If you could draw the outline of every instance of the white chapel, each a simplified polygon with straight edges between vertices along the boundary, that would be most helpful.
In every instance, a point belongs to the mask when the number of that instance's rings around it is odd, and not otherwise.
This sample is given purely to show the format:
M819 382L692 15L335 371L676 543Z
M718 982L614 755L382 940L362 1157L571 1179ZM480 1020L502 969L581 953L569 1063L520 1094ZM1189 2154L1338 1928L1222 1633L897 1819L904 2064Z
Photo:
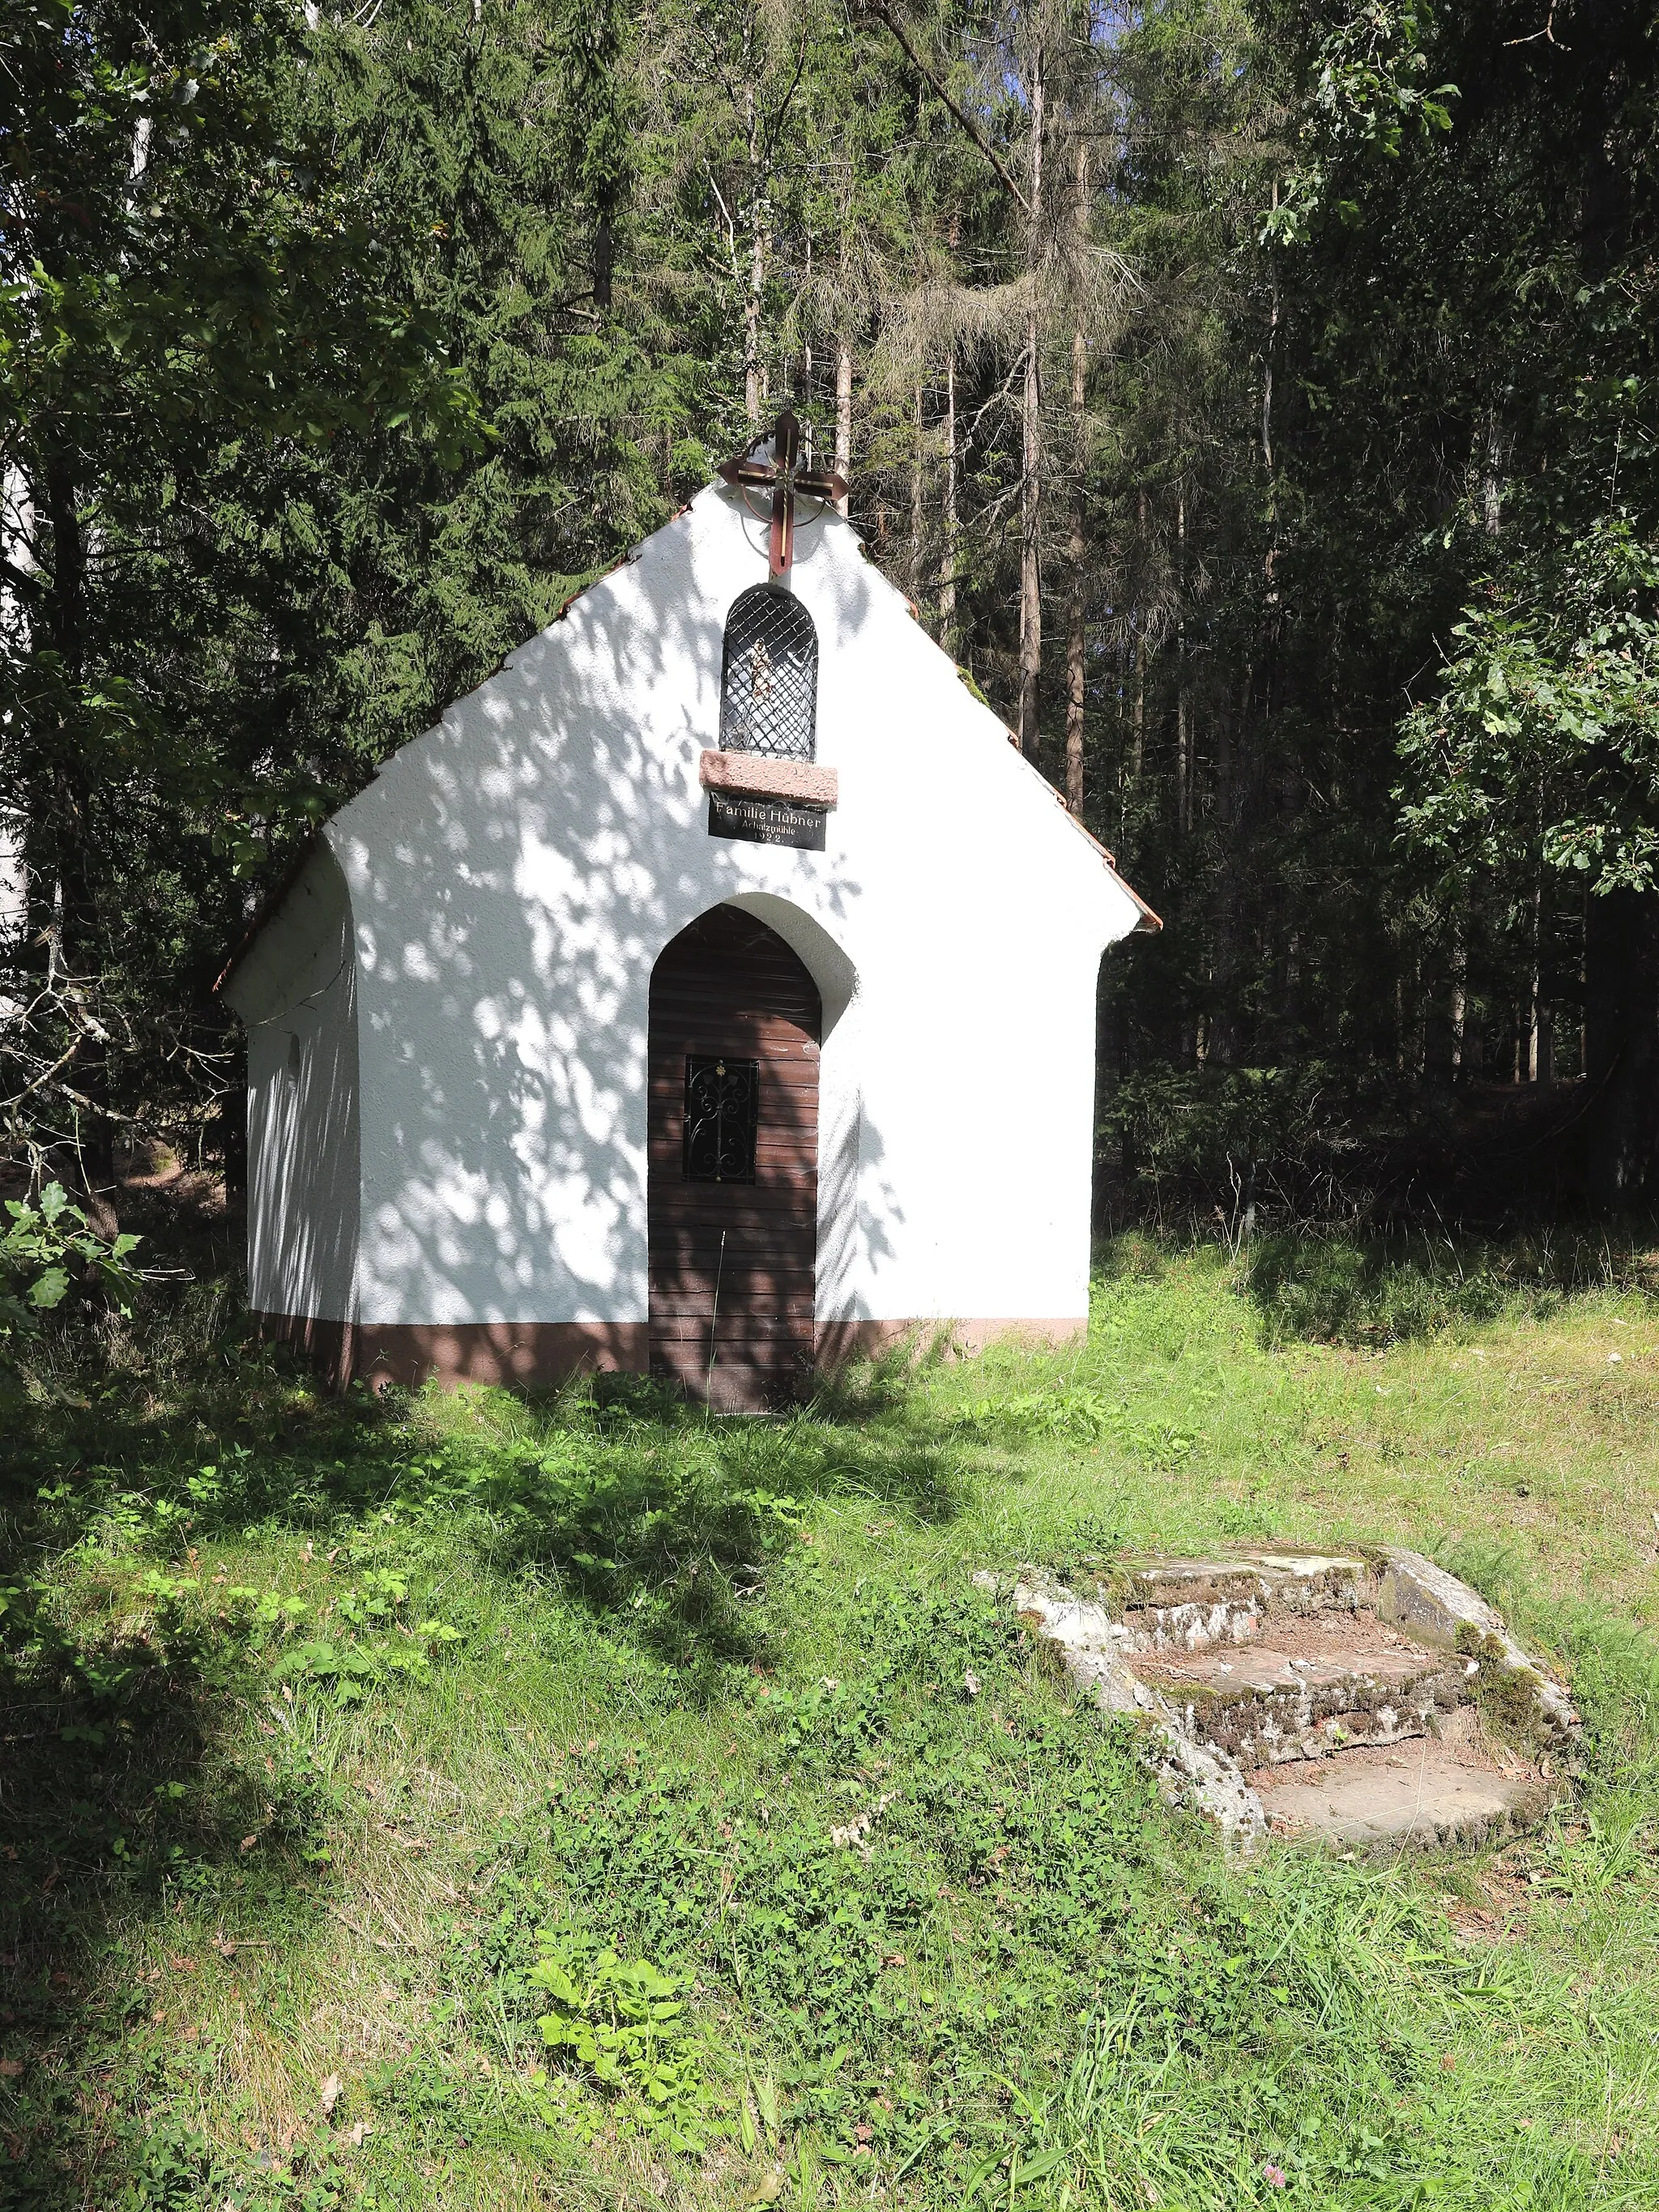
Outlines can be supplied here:
M942 1323L969 1347L1010 1332L1058 1342L1082 1332L1087 1316L1097 977L1107 946L1157 922L872 562L831 501L837 482L799 465L789 416L775 431L411 743L325 826L234 957L220 988L248 1032L249 1295L264 1331L308 1348L334 1376L550 1383L586 1369L657 1373L720 1408L755 1408L801 1396L819 1369Z

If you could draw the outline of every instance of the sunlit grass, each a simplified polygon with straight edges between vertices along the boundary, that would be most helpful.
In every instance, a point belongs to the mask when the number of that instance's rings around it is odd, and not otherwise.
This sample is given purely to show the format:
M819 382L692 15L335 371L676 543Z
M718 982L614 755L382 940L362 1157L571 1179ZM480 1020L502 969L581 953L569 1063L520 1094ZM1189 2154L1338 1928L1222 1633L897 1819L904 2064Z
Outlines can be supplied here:
M0 2128L25 2204L733 2205L777 2185L786 2203L1232 2207L1295 2197L1318 2205L1642 2205L1659 2193L1656 1717L1658 1314L1634 1278L1522 1296L1386 1340L1289 1338L1227 1255L1132 1243L1108 1255L1086 1342L1059 1354L1016 1347L865 1383L793 1422L703 1421L640 1392L529 1402L497 1393L335 1409L283 1370L212 1338L193 1358L164 1346L106 1396L15 1418L10 1585L38 1585L40 1622L7 1726L5 1973ZM1229 1869L1206 1833L1122 1796L1133 1767L973 1610L972 1569L1135 1544L1190 1547L1267 1534L1317 1542L1401 1538L1458 1564L1572 1667L1592 1724L1581 1794L1539 1834L1479 1859L1366 1867L1285 1849ZM592 2087L547 2069L521 1973L544 1926L598 1929L682 1973L717 2111L704 2154L668 2153ZM279 1669L302 1638L393 1650L429 1618L462 1639L342 1705L334 1674ZM796 1880L843 1900L848 1933L766 1922ZM261 1640L237 1587L306 1607L298 1628ZM563 1834L590 1835L611 1872L589 1896ZM383 1622L346 1620L392 1574L408 1587ZM799 2019L778 1993L800 1971L811 1987ZM904 1623L945 1607L919 1655ZM830 1832L867 1814L868 1834L837 1848Z

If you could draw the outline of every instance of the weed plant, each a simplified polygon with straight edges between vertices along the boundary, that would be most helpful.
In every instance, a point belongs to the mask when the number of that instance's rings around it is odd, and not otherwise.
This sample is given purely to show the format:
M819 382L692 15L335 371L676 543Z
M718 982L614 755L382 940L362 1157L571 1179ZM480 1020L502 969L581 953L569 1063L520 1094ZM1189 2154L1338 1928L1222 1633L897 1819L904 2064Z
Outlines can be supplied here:
M788 1420L717 1419L619 1379L535 1401L500 1393L331 1400L246 1336L222 1293L106 1339L98 1358L51 1345L6 1410L1 1601L0 2203L42 2209L653 2205L1095 2207L1637 2207L1659 2197L1655 1596L1659 1324L1635 1273L1534 1291L1516 1254L1453 1255L1506 1288L1488 1307L1425 1304L1419 1255L1176 1252L1126 1240L1103 1256L1086 1344L864 1369ZM1200 1822L1164 1804L1133 1731L1073 1702L975 1572L1269 1534L1297 1540L1408 1538L1473 1578L1571 1672L1589 1726L1574 1793L1531 1835L1483 1854L1372 1864L1283 1845L1234 1864Z

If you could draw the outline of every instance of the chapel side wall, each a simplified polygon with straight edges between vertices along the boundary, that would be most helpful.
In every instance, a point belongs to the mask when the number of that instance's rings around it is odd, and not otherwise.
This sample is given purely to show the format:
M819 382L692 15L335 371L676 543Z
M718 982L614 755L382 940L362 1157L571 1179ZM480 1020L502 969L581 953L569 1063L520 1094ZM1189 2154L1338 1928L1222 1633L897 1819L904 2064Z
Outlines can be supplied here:
M843 1226L834 1274L820 1281L819 1317L826 1340L866 1345L915 1322L955 1322L969 1344L1009 1331L1062 1340L1087 1325L1099 956L1138 921L1133 903L1042 780L880 579L857 605L863 563L830 576L817 610L822 632L833 628L837 586L859 649L823 656L820 729L841 776L847 852L842 876L860 893L849 915L848 948L859 968L856 1218Z
M337 972L324 988L248 1031L249 1294L252 1309L269 1322L315 1321L345 1327L353 1320L360 1208L359 1063L356 981L347 917L343 921Z

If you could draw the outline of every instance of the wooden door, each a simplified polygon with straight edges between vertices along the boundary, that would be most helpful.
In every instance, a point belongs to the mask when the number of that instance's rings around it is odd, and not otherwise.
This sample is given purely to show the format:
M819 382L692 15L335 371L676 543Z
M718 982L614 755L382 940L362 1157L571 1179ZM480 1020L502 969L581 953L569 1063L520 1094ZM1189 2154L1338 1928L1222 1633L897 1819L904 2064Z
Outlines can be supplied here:
M757 1410L802 1395L813 1370L820 998L808 970L775 932L742 910L722 905L700 918L665 947L653 973L650 993L647 1211L651 1370L726 1410Z

